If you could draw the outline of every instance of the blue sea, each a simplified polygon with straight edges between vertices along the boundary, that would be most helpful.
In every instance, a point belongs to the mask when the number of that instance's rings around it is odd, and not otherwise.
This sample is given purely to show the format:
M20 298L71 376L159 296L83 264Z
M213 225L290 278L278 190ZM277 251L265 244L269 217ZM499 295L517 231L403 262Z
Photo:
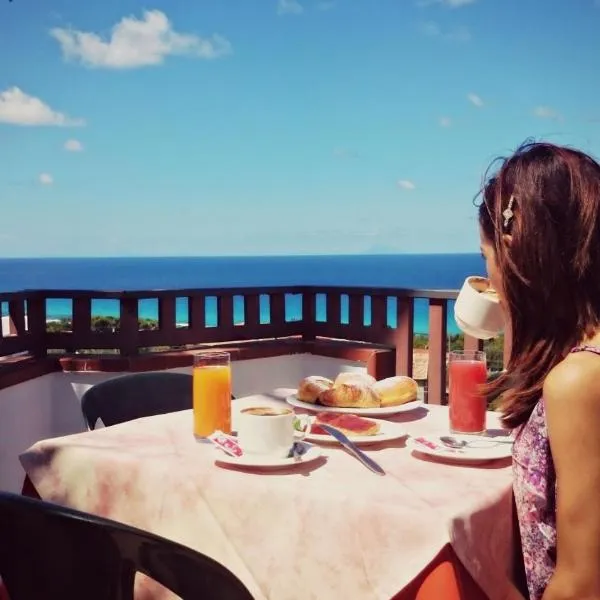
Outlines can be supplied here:
M399 255L232 257L97 258L0 259L0 291L6 292L30 289L53 289L118 291L135 290L314 285L434 289L458 289L467 275L484 273L484 264L479 254L405 254ZM72 316L72 301L64 299L47 300L47 318L54 319ZM118 300L97 299L92 302L93 316L119 316ZM428 333L428 306L426 300L418 299L415 304L415 333ZM286 297L286 320L295 320L301 317L301 299L291 295ZM138 312L141 318L158 318L158 305L156 300L141 300ZM216 301L206 300L206 324L212 326L216 325ZM187 298L178 298L176 319L180 323L187 323ZM243 300L236 297L234 301L234 318L236 322L243 321ZM394 301L388 301L388 325L396 327L396 307ZM325 320L325 298L321 294L317 299L317 320ZM453 317L453 310L448 311L448 333L459 332ZM268 322L268 302L261 302L261 322ZM365 324L370 322L370 298L365 298ZM342 296L342 321L347 320L347 299ZM1 313L6 314L7 306L3 304Z

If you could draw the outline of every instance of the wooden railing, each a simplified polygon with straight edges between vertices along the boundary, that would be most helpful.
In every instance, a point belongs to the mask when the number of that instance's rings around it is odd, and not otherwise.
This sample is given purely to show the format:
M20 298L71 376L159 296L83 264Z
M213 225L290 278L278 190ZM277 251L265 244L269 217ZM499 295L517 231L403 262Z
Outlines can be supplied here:
M425 298L429 304L429 334L428 397L440 399L445 395L448 303L457 297L457 291L370 288L314 287L295 287L160 290L140 291L38 290L0 294L0 302L8 304L10 319L3 318L3 329L0 341L0 357L25 351L35 357L45 357L49 351L58 350L67 353L78 351L112 349L124 356L134 356L142 349L157 347L174 347L217 342L270 339L300 336L307 341L323 338L332 338L392 347L396 350L396 373L412 375L415 298ZM97 331L92 329L92 302L96 299L112 299L118 301L121 324L116 331ZM46 302L53 299L68 299L72 300L71 331L50 332L47 325ZM156 329L140 330L139 302L146 299L158 299L158 325ZM176 323L176 303L179 298L187 298L187 324ZM206 323L206 305L209 298L216 307L217 318L214 324ZM286 308L294 300L302 302L299 314L289 315ZM388 323L389 302L396 305L396 327ZM464 348L475 349L481 348L481 341L466 336ZM243 316L237 323L234 317L234 303L243 303ZM323 300L326 306L324 319L318 314L317 307Z

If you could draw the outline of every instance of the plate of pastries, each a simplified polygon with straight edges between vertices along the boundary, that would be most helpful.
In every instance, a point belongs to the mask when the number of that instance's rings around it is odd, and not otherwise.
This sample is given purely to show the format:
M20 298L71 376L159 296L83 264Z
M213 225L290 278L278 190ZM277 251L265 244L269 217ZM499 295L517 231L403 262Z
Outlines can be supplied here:
M358 415L383 416L414 410L424 405L418 399L418 384L413 378L399 375L377 381L373 376L364 372L342 372L334 380L316 375L305 377L299 384L297 393L286 398L289 405L315 412L350 413Z

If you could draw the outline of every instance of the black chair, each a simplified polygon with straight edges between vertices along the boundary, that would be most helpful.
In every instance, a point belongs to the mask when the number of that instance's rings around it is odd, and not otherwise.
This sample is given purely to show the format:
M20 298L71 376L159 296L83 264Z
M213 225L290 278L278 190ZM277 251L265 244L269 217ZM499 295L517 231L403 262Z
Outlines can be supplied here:
M129 374L113 378L95 385L85 392L81 401L84 418L89 429L93 430L99 417L106 427L138 418L183 410L192 408L192 375L183 373L153 372Z
M141 530L112 521L50 503L0 491L0 575L11 600L41 600L45 598L65 600L133 600L134 580L136 572L145 574L185 600L252 600L252 595L234 574L213 559L179 544Z
M106 427L138 418L189 409L193 407L192 384L192 375L181 373L157 372L129 374L113 378L95 385L84 393L81 402L84 418L89 429L94 430L98 417Z

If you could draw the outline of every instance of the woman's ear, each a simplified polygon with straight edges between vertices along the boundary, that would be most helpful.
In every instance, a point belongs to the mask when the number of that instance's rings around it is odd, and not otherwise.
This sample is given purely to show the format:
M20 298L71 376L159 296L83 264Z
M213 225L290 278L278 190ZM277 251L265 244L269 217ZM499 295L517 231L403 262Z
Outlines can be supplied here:
M502 238L504 243L509 247L511 246L512 242L512 235L508 234L503 234Z

